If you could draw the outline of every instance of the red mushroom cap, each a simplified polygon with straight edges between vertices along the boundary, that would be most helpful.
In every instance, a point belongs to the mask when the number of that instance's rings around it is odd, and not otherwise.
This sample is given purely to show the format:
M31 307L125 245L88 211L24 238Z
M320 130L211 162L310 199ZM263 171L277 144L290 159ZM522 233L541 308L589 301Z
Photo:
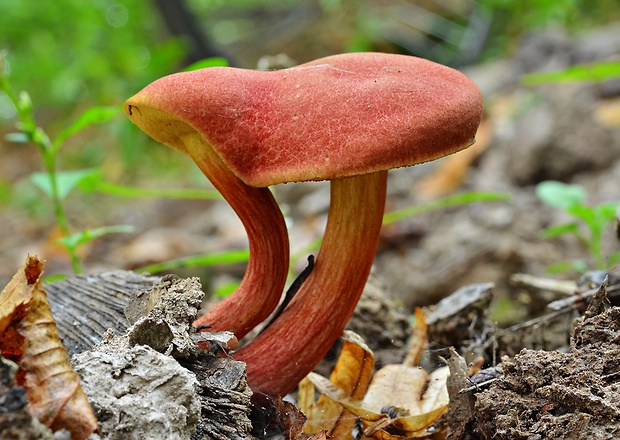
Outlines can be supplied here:
M215 150L235 174L248 185L262 187L284 182L314 180L329 180L411 165L435 159L472 145L482 112L482 98L478 87L463 74L453 69L416 57L377 53L349 53L322 58L293 68L268 72L229 68L211 68L171 75L155 81L128 101L126 109L132 120L153 138L171 147L184 151L183 136L198 132Z

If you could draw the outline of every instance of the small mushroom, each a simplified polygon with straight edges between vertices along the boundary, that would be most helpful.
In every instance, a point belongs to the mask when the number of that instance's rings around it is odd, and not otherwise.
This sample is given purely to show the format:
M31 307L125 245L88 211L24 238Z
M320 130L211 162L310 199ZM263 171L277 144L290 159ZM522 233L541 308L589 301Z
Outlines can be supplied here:
M125 111L131 120L154 139L191 157L203 173L220 192L240 218L248 236L250 258L245 275L236 291L218 304L194 323L195 327L207 327L212 331L231 331L240 339L269 316L278 304L287 279L289 262L289 248L288 235L283 216L269 188L250 186L241 179L220 156L217 150L217 143L213 143L210 132L219 130L226 132L236 120L230 113L235 111L228 101L220 101L222 108L218 110L218 97L226 95L225 87L235 86L231 83L217 84L202 81L199 72L164 77L147 87L126 102ZM252 154L243 149L245 140L240 139L238 145L239 154Z
M460 72L423 59L408 56L372 53L353 53L331 56L281 71L265 72L228 68L213 68L168 76L152 83L126 103L127 113L136 124L157 140L190 155L204 169L206 159L225 165L228 172L249 188L257 189L284 182L318 180L331 180L331 199L326 230L313 270L291 302L273 324L247 345L235 353L234 358L247 362L248 380L253 389L271 395L282 395L290 391L319 362L342 332L358 301L368 277L377 247L385 203L387 170L433 160L472 145L482 112L482 97L476 85ZM266 216L249 216L248 234L268 234L273 226ZM262 271L260 276L269 277L269 272Z

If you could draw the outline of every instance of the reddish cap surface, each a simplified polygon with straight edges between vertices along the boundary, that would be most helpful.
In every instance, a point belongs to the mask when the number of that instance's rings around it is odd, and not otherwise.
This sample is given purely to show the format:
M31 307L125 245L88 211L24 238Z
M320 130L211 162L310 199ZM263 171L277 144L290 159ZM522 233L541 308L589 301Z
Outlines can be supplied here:
M478 87L461 72L417 57L376 53L349 53L322 58L293 68L270 72L228 68L211 68L171 75L157 80L126 102L125 109L131 120L153 138L183 152L183 137L199 134L213 147L236 175L251 186L266 186L289 181L328 180L411 165L435 159L472 145L482 112L482 98Z

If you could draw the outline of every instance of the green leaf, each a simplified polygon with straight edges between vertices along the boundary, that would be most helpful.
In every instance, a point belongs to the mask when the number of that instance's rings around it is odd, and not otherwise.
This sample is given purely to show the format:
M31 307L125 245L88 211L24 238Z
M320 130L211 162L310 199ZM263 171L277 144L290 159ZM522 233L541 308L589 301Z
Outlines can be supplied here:
M20 143L26 143L30 142L30 138L29 138L28 134L27 134L23 132L12 132L14 133L9 133L5 135L5 139L9 142Z
M249 250L234 250L218 253L204 254L180 258L150 265L137 269L138 272L158 273L183 267L206 267L227 264L234 264L247 262L249 258Z
M20 112L22 112L26 114L32 114L33 106L33 104L30 95L25 91L21 91L19 94L18 104L17 106Z
M83 170L77 170L58 172L56 175L56 180L58 195L61 200L67 197L72 190L82 182L88 179L91 179L99 173L99 171L95 169L85 169ZM45 172L35 172L30 177L31 181L45 194L52 199L53 193L51 176Z
M205 68L218 67L228 67L229 65L228 60L222 57L210 57L196 62L188 66L183 69L184 72L196 70Z
M13 185L12 181L11 183L0 178L0 207L1 209L2 205L7 204L11 201L13 192Z
M229 296L235 291L236 291L239 286L240 282L234 281L230 281L232 282L227 282L220 285L213 291L213 296L219 298L224 298Z
M547 83L570 82L580 82L585 81L600 82L616 78L620 78L620 61L606 61L587 65L578 65L570 67L564 70L529 74L522 76L521 81L524 85L535 85Z
M143 188L129 186L119 185L104 181L99 171L95 170L92 174L79 181L78 185L80 190L86 193L98 192L119 197L132 198L156 198L179 199L192 199L219 200L223 199L222 195L216 190L195 189Z
M546 272L551 275L555 275L573 271L580 273L585 273L589 268L587 264L582 260L576 260L572 261L561 262L551 265L546 268Z
M129 225L116 225L112 226L108 226L92 229L87 229L66 237L59 239L58 242L67 248L71 249L75 249L81 245L85 244L105 235L113 233L130 233L134 232L134 227Z
M616 219L617 211L620 207L620 203L614 202L605 203L598 205L594 208L597 216L599 218L606 223L612 221Z
M555 181L545 181L538 184L535 191L538 197L546 204L553 207L558 207L563 209L567 209L572 206L582 204L586 197L586 193L584 188L579 185L570 185Z
M620 263L620 251L610 254L607 258L607 267L611 268L612 267L618 263Z
M45 195L51 199L53 196L52 182L50 177L47 172L36 172L31 174L30 179L33 184L42 191Z
M590 206L582 205L573 205L566 208L566 212L571 215L582 220L583 222L587 224L590 229L592 229L600 226L600 223L597 218L595 208Z
M90 186L79 187L86 191L96 191L120 197L133 198L155 198L178 199L195 199L218 200L223 198L221 194L216 190L194 189L176 189L162 188L156 189L134 187L118 185L100 180L97 182L88 182Z
M40 149L49 153L49 149L51 145L49 138L45 131L40 127L35 127L32 132L31 137L32 142L36 144Z
M97 106L86 110L68 127L60 133L54 142L54 147L56 150L70 137L82 130L92 125L104 123L112 119L122 111L122 106Z
M566 223L568 224L555 225L547 228L542 231L542 238L554 238L568 233L573 234L579 234L579 229L577 223Z
M433 211L453 206L457 206L467 204L478 202L487 202L506 201L510 200L511 196L505 193L489 192L471 192L449 196L436 200L419 204L394 211L385 214L383 220L383 225L395 222L424 213Z
M54 282L61 281L67 278L67 274L56 274L48 276L47 276L43 278L42 283L45 284L49 284Z

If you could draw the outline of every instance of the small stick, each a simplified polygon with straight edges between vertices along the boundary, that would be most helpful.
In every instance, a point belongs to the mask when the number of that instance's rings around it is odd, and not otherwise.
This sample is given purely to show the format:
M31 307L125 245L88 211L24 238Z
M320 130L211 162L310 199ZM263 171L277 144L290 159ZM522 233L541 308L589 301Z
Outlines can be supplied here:
M271 318L268 322L263 328L260 333L261 333L275 322L275 321L282 313L294 297L297 292L301 287L304 282L308 277L311 273L314 267L314 262L315 258L314 255L309 255L307 259L308 263L305 269L301 272L288 289L282 302L277 308Z

